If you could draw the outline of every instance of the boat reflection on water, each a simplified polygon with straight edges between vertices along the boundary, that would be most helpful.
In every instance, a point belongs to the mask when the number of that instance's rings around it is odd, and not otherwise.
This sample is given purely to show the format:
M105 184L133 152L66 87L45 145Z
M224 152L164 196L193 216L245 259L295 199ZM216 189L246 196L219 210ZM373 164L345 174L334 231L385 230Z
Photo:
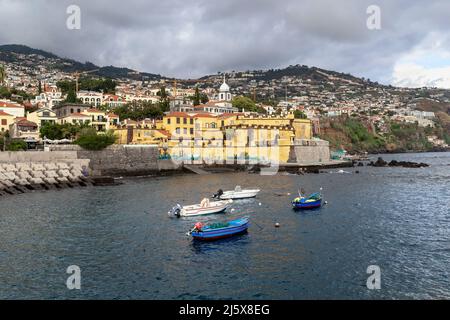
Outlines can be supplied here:
M237 236L220 239L213 241L206 241L190 240L190 247L194 253L199 254L207 254L215 252L223 253L225 248L230 251L242 250L243 246L249 243L250 237L249 230Z

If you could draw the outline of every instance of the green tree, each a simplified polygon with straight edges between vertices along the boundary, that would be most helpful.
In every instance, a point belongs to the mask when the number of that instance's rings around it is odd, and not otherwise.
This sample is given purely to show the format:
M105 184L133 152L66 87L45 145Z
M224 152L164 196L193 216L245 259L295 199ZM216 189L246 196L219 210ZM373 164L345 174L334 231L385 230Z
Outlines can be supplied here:
M163 113L160 104L154 104L150 102L138 101L140 102L134 102L114 108L112 111L119 116L120 119L142 120L148 118L153 119L162 117Z
M167 94L164 85L157 94L160 98L160 102L159 103L160 109L164 112L169 111L170 107L170 105L169 98Z
M263 108L256 106L255 102L251 99L247 97L241 96L237 96L232 99L232 103L233 107L238 108L240 112L241 111L245 111L263 113L265 112Z
M8 143L7 146L7 150L10 151L23 151L27 150L27 144L24 140L20 139L14 139Z
M114 80L108 78L106 79L97 79L86 77L79 79L79 89L82 90L93 91L107 93L115 93L115 89L117 84ZM56 83L64 95L72 90L76 91L76 82L74 81L63 80Z
M200 95L200 100L202 104L206 104L209 100L208 96L206 95L208 94L202 93Z
M45 137L52 140L69 139L74 139L82 129L90 127L89 124L83 124L83 125L67 123L63 124L51 123L46 123L40 127L40 134L41 138Z
M71 81L63 80L62 81L58 81L56 84L63 94L67 94L70 91L74 91L74 93L76 89L76 85L75 81Z
M114 144L117 138L111 130L107 132L102 134L97 133L94 128L85 128L80 131L79 137L74 143L78 145L84 149L91 150L101 150L105 148L110 145Z
M61 126L62 125L50 123L46 123L40 127L40 134L41 138L47 137L45 138L53 140L58 140L63 138L63 134Z
M3 84L6 78L6 71L3 65L0 65L0 85L4 85Z
M307 118L306 114L303 111L299 110L295 110L294 113L294 118L301 119L307 119Z
M193 97L192 98L194 107L195 106L200 105L201 99L198 87L195 87L195 92Z
M65 100L64 101L64 102L69 103L81 103L81 100L77 98L77 96L75 92L75 90L69 90L69 91Z
M10 99L11 95L11 93L6 87L0 86L0 98L3 98Z

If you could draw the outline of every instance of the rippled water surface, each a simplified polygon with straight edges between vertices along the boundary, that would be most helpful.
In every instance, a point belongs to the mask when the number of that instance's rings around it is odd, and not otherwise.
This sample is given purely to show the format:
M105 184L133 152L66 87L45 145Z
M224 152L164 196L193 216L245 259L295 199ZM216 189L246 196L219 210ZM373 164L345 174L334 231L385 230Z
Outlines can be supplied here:
M421 169L356 167L343 174L335 173L265 176L243 173L211 174L125 180L122 186L71 189L43 192L0 198L0 298L59 299L63 298L114 299L313 299L317 298L370 299L450 298L450 153L384 155L385 159L409 160L430 163L431 167ZM194 219L174 219L168 217L167 210L177 202L187 204L197 203L220 188L231 189L236 185L263 189L256 199L235 201L233 212ZM230 219L249 214L252 224L248 233L231 239L208 243L195 243L184 234L197 221ZM322 187L328 204L319 210L307 212L291 211L290 202L300 186L311 193ZM81 290L67 290L66 285L66 267L77 264L82 270ZM381 267L381 290L366 289L366 267L373 264ZM280 228L273 227L276 222L280 223Z

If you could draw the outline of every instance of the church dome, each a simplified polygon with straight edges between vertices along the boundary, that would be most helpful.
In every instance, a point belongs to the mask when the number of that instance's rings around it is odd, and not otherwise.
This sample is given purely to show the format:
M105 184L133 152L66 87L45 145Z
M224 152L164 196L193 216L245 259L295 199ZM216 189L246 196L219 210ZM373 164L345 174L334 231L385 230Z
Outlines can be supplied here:
M226 83L225 79L225 75L224 74L223 82L219 89L220 92L226 92L230 90L229 86Z
M224 82L223 81L222 85L221 85L219 90L222 91L229 91L230 89L228 85Z

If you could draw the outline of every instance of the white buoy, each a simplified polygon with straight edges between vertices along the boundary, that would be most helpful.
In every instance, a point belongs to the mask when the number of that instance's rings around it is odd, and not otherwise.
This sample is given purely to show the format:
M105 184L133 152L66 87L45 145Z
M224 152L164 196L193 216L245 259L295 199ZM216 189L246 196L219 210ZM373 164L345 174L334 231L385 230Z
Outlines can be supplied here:
M275 227L278 227L276 228L280 227L280 224L279 223L275 223Z
M263 204L260 202L259 205L260 206Z
M324 204L328 204L328 201L324 201Z
M290 196L292 194L288 192L287 195Z
M231 212L234 212L235 209L233 208L232 207Z

